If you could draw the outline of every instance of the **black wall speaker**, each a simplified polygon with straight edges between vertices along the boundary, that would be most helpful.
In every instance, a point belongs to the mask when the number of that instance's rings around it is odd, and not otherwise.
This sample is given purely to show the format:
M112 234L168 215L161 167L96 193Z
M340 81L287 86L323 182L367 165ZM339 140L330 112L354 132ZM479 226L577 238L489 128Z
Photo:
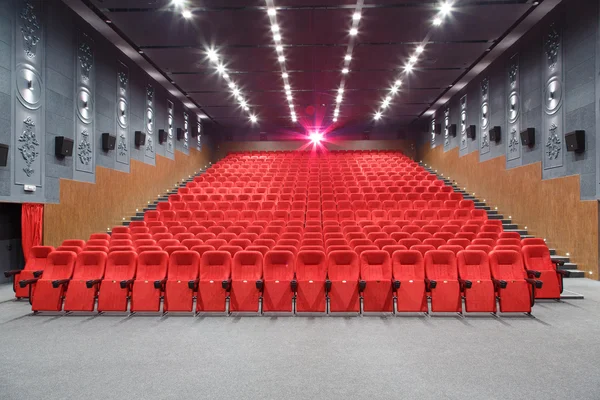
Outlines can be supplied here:
M468 125L466 129L466 133L467 137L473 140L475 140L476 136L476 125Z
M499 126L494 126L493 128L489 130L489 140L497 143L500 141L501 137L501 127Z
M146 134L141 131L135 131L134 138L134 142L136 147L144 146L146 141Z
M177 140L180 141L184 139L184 130L181 128L177 128L176 131Z
M565 138L567 149L567 151L572 151L577 153L581 153L585 151L585 130L575 130L577 131L570 132L565 134Z
M159 144L162 144L166 142L167 140L167 135L168 135L166 130L162 129L160 129L158 133Z
M450 124L448 127L448 132L449 136L456 137L457 133L457 125L455 124Z
M103 133L102 136L102 149L106 152L110 150L114 150L115 149L116 141L116 136L112 135L109 133Z
M438 135L441 134L441 124L435 124L434 129L434 133Z
M55 139L55 155L60 158L66 157L68 156L72 156L73 146L73 140L69 138L62 136L57 136Z
M535 128L528 128L525 130L520 132L521 142L523 146L527 146L531 148L535 146Z
M0 167L6 167L7 165L8 157L9 145L5 144L0 144Z

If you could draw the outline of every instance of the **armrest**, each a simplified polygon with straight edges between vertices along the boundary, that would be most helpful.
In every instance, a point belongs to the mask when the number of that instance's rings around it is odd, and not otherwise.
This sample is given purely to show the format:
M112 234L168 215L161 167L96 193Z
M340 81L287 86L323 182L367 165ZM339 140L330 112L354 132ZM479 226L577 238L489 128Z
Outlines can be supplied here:
M541 272L534 270L526 270L527 274L532 276L536 278L542 277L541 276Z
M524 279L529 283L533 285L536 289L539 289L543 287L543 282L541 281L529 278Z
M37 282L40 279L38 278L32 278L34 279L23 280L19 281L19 285L21 288L25 288L28 285L30 285Z
M222 288L226 290L227 291L231 290L230 289L230 282L232 281L228 280L223 280L222 283Z
M470 289L472 286L472 282L469 280L459 280L464 289Z
M393 280L392 283L393 288L394 290L398 290L400 288L401 284L401 282L397 280Z
M325 283L325 288L326 292L330 292L331 291L332 283L330 280L326 280Z
M261 280L257 280L256 282L256 286L257 290L261 291L263 290L264 282Z
M497 288L501 288L503 289L507 287L507 282L503 280L495 280L494 278L493 282L496 287Z
M23 270L9 270L4 272L4 276L7 278L18 274Z
M133 284L134 280L132 279L128 280L122 280L120 283L120 285L121 289L125 289L129 286Z
M188 282L188 288L192 290L197 290L197 288L199 280L191 280L189 281Z
M363 292L365 290L367 282L363 280L360 280L359 283L359 292Z
M69 281L69 279L64 279L60 280L56 280L52 281L52 287L54 288L58 288L59 286L67 284Z
M557 274L558 274L565 277L570 277L570 271L564 270L556 270Z
M154 288L157 289L162 289L164 284L166 283L166 278L159 280L154 281Z
M297 282L295 279L291 281L290 284L292 292L296 292L297 290Z
M93 280L90 280L86 281L86 286L89 290L90 289L95 285L100 283L101 281L101 279L97 279Z
M38 270L33 272L33 276L37 278L41 276L43 274L43 270Z
M430 289L435 289L437 285L437 281L433 280L429 280L429 285Z

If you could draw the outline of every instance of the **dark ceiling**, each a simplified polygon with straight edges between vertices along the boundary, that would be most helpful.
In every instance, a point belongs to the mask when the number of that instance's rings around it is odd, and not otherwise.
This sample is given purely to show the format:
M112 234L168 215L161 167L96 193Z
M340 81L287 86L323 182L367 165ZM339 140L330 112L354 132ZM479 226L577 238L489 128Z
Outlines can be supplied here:
M400 92L385 111L382 122L399 126L411 124L534 7L532 0L458 0L453 3L453 10L440 27L432 27L432 19L438 13L439 1L411 0L358 0L274 0L277 21L280 28L295 110L299 122L292 122L285 94L281 68L277 58L267 7L271 0L187 0L184 5L194 14L191 19L182 18L181 8L175 8L170 0L91 0L90 7L112 22L112 26L122 34L199 106L214 123L225 127L242 128L251 126L247 113L241 109L224 80L206 56L206 50L212 46L217 50L231 77L241 89L260 125L285 129L316 125L329 126L332 122L338 88L343 77L346 86L336 125L345 126L370 122L416 46L428 37L427 45L414 70L405 80ZM352 38L354 44L349 74L342 75L343 59ZM357 36L351 37L349 32L357 5L362 7Z

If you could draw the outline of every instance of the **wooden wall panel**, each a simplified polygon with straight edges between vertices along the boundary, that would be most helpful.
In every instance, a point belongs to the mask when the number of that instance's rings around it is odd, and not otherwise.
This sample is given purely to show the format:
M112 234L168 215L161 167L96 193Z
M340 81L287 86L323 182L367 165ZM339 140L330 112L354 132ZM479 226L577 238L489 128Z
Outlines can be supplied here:
M550 246L555 247L560 254L569 253L571 258L588 277L598 280L598 204L596 200L584 201L580 200L580 180L578 175L546 180L542 180L541 162L507 170L505 157L499 157L479 163L478 151L459 158L458 147L444 153L442 145L431 149L429 145L425 145L421 159L425 163L454 180L462 187L466 187L469 192L474 192L478 198L485 199L488 204L499 209L505 216L510 216L520 227L527 226L528 231L539 237L546 238Z
M65 239L88 239L91 233L106 232L107 228L121 223L123 217L127 217L135 214L136 209L142 209L147 202L155 200L159 194L164 193L178 182L201 169L209 160L209 149L206 145L201 152L191 148L189 157L180 152L175 152L175 161L157 155L155 167L136 160L131 160L130 173L125 173L101 167L96 168L96 184L60 179L60 204L46 204L44 212L44 244L58 246Z

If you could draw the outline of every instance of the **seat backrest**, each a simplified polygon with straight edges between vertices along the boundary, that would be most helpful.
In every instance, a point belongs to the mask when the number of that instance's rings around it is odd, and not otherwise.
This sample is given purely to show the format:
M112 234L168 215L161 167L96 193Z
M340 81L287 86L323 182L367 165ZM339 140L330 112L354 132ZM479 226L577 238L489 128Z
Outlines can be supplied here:
M522 280L527 278L526 272L524 268L522 255L518 252L513 250L494 250L489 253L489 258L490 270L493 278L499 280Z
M107 254L105 252L95 251L84 251L78 254L73 272L73 276L72 279L85 280L101 279L104 276L107 258Z
M53 252L48 256L42 279L47 280L54 280L69 279L71 278L77 257L77 253L69 251L60 251L58 250Z
M459 275L463 280L491 280L491 275L488 256L484 251L478 250L465 250L463 251L459 251L457 255L457 264Z
M380 250L366 250L361 253L360 258L361 270L360 275L362 280L390 280L392 276L392 271L390 257L388 252Z
M322 251L313 251L315 250L307 251L302 250L298 252L296 260L296 275L298 280L305 281L311 280L314 281L324 281L327 275L326 254Z
M492 247L488 245L471 245L471 244L467 246L466 245L465 250L478 250L483 251L487 254L488 253L492 250Z
M455 255L459 253L458 252L462 251L465 249L461 246L457 245L449 245L445 244L447 245L442 245L437 248L437 249L442 250L447 250L452 251Z
M246 247L245 251L248 251L259 252L264 256L270 249L269 247L260 245L251 245L247 247Z
M105 271L104 279L117 281L134 279L136 273L138 254L133 251L115 251L108 254Z
M413 250L398 250L393 253L392 258L392 270L394 279L402 281L410 280L423 281L425 277L424 260L421 252Z
M85 246L85 242L84 240L72 239L70 240L64 240L61 245L61 246L68 247L78 247L82 248Z
M545 241L543 239L539 238L525 238L521 240L521 244L522 246L531 245L546 245Z
M231 277L233 281L241 281L245 280L250 281L256 281L262 278L263 262L263 254L258 251L247 251L240 251L235 254L232 261Z
M173 251L169 257L168 278L170 280L177 280L188 281L197 279L199 272L200 257L197 252L188 250Z
M33 246L30 251L24 270L29 270L33 271L40 270L44 270L46 265L48 255L54 251L54 247L50 246Z
M431 250L426 253L424 258L426 275L430 280L458 280L458 272L456 264L456 256L452 251L446 250Z
M233 257L237 252L242 251L243 251L243 248L239 246L231 245L227 244L219 247L218 250L223 251L229 252L233 259Z
M343 250L328 252L326 265L328 278L333 281L352 281L356 282L359 278L360 274L360 261L358 255L353 251Z
M273 280L290 281L294 278L295 266L295 256L291 251L281 250L273 250L266 253L264 257L263 272L264 279L271 281Z
M161 280L165 278L167 273L169 258L168 252L163 251L146 251L138 255L138 263L136 275L136 280L149 280L147 281Z
M230 279L232 259L230 252L214 250L216 251L207 251L202 254L200 264L200 281L221 281Z
M550 254L548 247L544 244L545 245L525 245L521 249L525 266L528 270L543 271L555 270L555 266L551 259Z

